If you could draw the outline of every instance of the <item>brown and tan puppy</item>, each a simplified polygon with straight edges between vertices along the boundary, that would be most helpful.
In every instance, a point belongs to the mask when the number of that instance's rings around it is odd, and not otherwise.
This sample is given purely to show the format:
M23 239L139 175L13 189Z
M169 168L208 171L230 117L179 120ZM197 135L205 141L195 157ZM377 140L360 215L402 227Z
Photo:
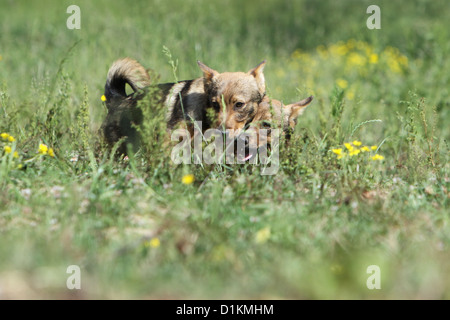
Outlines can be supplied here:
M256 129L278 128L287 133L295 128L299 116L302 115L306 108L313 100L313 95L300 101L285 106L281 101L265 97L260 104L257 112L253 120L252 124Z
M280 101L265 96L262 101L258 106L257 110L250 124L246 127L244 131L239 134L236 140L242 140L241 144L246 149L243 153L245 161L254 157L260 148L270 148L272 142L273 134L272 129L279 129L279 133L283 135L289 140L291 134L296 126L298 117L304 112L306 108L313 100L313 95L298 102L287 105L285 105Z

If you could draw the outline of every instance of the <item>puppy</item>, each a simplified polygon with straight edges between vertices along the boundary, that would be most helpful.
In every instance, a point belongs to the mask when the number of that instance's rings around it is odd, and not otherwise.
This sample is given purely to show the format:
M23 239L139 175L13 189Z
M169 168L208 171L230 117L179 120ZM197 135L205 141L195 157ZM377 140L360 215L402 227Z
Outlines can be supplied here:
M198 61L199 66L203 73L203 77L191 80L156 85L160 96L159 100L167 110L166 115L167 126L169 130L184 120L187 124L189 131L193 133L194 121L202 121L202 131L218 126L224 129L231 129L238 132L252 121L258 110L258 105L262 102L265 95L265 81L263 73L265 60L247 73L241 72L228 72L220 73ZM148 73L141 64L129 57L115 61L108 72L105 87L105 96L108 113L100 129L107 143L112 146L121 139L126 138L117 151L126 155L127 144L132 144L135 148L139 143L139 136L135 127L142 123L142 111L136 106L137 102L143 98L151 81ZM135 91L127 96L125 88L127 83ZM215 115L212 120L207 116L211 113Z
M238 146L241 139L240 145L244 146L244 151L241 155L241 159L245 161L252 159L257 153L259 148L270 148L272 141L272 129L279 129L288 141L297 123L298 117L303 114L306 108L313 100L313 95L298 102L287 105L284 105L281 101L268 98L266 95L258 106L257 111L246 130L241 133L237 136L236 143ZM262 132L260 129L266 129Z

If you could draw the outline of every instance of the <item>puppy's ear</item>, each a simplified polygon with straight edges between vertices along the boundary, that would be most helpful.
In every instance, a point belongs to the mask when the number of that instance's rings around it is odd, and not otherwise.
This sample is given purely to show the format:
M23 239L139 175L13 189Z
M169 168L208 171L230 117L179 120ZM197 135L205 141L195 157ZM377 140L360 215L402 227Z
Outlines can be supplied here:
M210 81L211 79L219 74L217 71L212 69L204 64L200 61L197 61L198 64L200 68L203 72L205 80Z
M259 90L261 93L265 93L265 80L263 72L265 64L266 64L266 60L265 60L260 63L254 68L247 73L253 76L254 76Z
M295 103L285 106L285 110L287 110L288 114L289 126L294 127L296 123L297 118L302 114L308 105L312 102L313 98L313 96L311 96L307 98Z

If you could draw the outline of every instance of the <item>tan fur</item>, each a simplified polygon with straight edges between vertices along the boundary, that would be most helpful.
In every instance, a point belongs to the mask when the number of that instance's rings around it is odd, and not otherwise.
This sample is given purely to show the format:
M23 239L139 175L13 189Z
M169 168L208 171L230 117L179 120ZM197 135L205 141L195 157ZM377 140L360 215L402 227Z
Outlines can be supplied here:
M123 78L127 78L129 84L135 91L144 89L150 85L150 77L146 69L139 63L137 61L130 58L124 58L115 61L110 68L107 75L107 81L111 82L115 78L121 77Z
M308 105L312 102L313 98L312 96L295 103L287 105L284 105L280 100L271 99L266 96L259 105L258 110L251 124L251 127L255 128L256 136L257 141L251 141L250 143L257 146L270 145L271 135L269 134L266 140L259 136L259 129L265 129L278 128L285 132L294 129L297 123L297 119L305 110Z

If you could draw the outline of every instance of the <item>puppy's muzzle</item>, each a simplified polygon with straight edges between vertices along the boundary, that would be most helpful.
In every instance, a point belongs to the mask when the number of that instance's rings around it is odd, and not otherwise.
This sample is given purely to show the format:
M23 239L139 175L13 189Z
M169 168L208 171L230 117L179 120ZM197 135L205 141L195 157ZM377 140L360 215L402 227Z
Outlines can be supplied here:
M235 153L236 158L239 162L243 162L248 161L252 159L256 156L258 152L258 148L256 144L251 142L250 137L244 134L240 134L231 140L228 135L227 131L222 131L223 137L227 144L226 146L227 152Z
M257 151L257 146L250 142L250 140L249 136L241 135L239 135L234 141L237 159L239 161L248 161L256 157Z

